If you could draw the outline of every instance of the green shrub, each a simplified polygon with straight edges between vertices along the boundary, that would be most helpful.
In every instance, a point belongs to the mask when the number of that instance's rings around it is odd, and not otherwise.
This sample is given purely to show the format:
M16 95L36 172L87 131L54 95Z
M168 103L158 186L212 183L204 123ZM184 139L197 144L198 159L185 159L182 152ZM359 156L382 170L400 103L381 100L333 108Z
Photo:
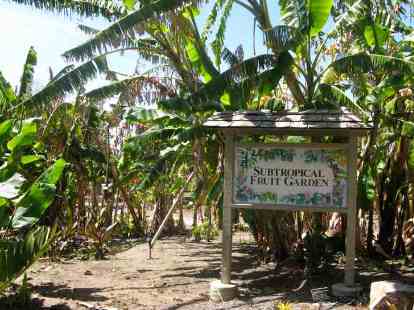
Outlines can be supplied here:
M219 233L218 229L213 225L212 225L207 222L203 222L203 223L192 228L192 235L196 241L205 240L209 241L218 237Z

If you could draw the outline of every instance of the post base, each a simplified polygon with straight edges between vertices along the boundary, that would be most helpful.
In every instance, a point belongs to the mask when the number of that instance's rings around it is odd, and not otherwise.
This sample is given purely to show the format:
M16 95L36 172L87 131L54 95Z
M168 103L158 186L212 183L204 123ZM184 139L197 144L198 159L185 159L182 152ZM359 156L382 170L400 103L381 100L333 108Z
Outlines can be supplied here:
M214 302L221 302L230 300L236 297L237 295L237 286L233 284L225 284L220 281L221 280L216 280L212 282L211 281L210 286L209 295L211 300Z
M344 283L337 283L332 285L331 290L332 290L332 294L337 297L351 297L358 296L362 291L362 287L358 284L354 284L353 286L349 286Z

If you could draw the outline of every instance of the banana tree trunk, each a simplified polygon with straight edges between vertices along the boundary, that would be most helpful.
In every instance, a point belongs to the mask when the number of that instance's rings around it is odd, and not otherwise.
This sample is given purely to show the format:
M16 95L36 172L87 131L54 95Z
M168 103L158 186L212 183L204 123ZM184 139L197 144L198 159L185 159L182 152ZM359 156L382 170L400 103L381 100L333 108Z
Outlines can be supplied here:
M109 145L102 142L101 138L97 135L96 140L101 149L106 150L104 153L107 158L105 158L111 170L114 183L118 188L131 216L132 216L134 224L138 234L144 234L143 227L143 223L141 219L140 219L135 211L134 206L131 200L129 192L126 185L119 181L119 176L117 168L111 159L112 155L112 151Z

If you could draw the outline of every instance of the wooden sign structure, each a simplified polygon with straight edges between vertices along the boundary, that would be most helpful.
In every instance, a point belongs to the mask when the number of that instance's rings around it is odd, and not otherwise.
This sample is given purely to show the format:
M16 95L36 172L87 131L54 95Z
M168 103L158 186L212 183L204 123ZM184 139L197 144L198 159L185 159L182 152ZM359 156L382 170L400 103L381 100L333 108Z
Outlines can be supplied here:
M353 294L359 290L355 283L355 254L357 178L357 137L366 134L372 127L363 123L362 120L344 108L339 110L308 110L300 112L287 111L281 112L224 112L215 114L205 122L203 126L221 130L225 137L224 180L223 241L222 269L221 280L212 283L210 293L213 299L230 300L236 293L236 288L231 282L232 244L232 209L237 208L295 211L328 212L339 212L347 215L345 282L332 287L339 296ZM346 143L316 144L238 144L237 139L251 135L300 136L322 137L326 136L341 137Z

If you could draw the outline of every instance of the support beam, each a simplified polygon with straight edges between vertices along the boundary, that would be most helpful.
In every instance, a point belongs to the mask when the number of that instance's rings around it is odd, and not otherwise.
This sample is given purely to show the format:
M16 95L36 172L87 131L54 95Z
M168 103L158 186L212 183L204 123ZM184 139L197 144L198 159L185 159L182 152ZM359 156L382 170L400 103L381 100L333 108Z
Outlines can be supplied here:
M356 236L357 214L357 207L356 203L357 191L357 137L350 137L349 143L348 154L348 190L347 197L348 213L347 217L346 240L346 254L345 277L345 285L350 286L355 286L355 252Z
M233 180L234 158L234 135L227 134L225 138L224 170L224 194L223 217L223 225L222 242L223 246L222 261L222 270L221 279L223 284L230 284L231 280L232 249L232 207L233 199L232 194L233 190Z

